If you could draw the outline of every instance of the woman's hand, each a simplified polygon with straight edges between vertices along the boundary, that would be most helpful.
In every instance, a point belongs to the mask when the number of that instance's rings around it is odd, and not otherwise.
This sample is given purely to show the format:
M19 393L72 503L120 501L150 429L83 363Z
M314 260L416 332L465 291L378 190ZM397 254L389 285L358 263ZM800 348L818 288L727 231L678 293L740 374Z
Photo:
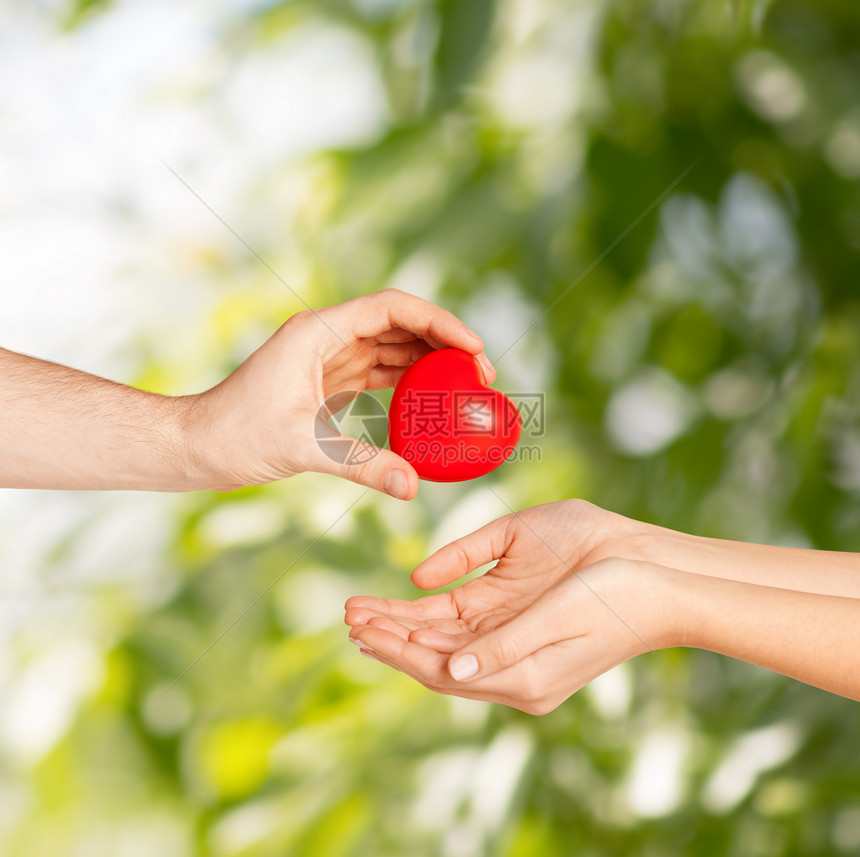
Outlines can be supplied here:
M346 603L346 619L352 640L371 656L406 673L437 692L504 703L536 715L551 710L596 676L637 654L682 644L739 658L850 698L860 699L860 600L854 594L860 562L857 555L782 548L695 538L630 521L578 500L531 508L495 521L438 551L415 570L413 580L424 589L444 585L496 558L498 565L460 588L408 602L357 596ZM612 547L637 553L644 548L694 560L682 570L629 556L609 556ZM747 577L774 580L770 585L747 581ZM802 587L804 580L818 588Z
M268 341L223 382L207 392L186 399L188 450L193 469L191 480L200 486L224 490L281 479L305 471L329 472L406 500L417 494L418 477L411 465L389 450L379 449L359 463L336 460L321 450L317 437L339 437L327 424L323 405L339 393L341 408L361 392L393 386L410 364L435 348L456 347L477 356L490 382L496 375L483 352L483 342L450 312L412 295L389 289L327 308L302 312L288 320Z
M411 602L359 597L347 601L346 622L352 626L351 638L372 656L408 674L437 692L504 703L534 714L550 711L597 675L642 652L676 644L683 635L664 595L672 570L612 557L591 562L605 540L598 528L601 510L578 501L566 501L532 508L495 521L438 551L415 570L413 580L424 589L444 585L493 560L500 560L489 572L447 593L428 596Z

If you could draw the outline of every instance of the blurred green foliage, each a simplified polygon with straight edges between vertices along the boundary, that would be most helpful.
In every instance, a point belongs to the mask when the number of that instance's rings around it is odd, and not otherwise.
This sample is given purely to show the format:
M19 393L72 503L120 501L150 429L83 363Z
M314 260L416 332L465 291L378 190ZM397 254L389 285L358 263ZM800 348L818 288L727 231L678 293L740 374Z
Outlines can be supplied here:
M388 131L367 147L315 154L300 167L313 189L294 225L309 272L301 294L320 305L393 284L427 295L459 313L485 336L504 389L546 391L549 409L540 463L511 463L485 478L515 507L576 495L632 517L706 535L842 550L860 550L860 52L860 13L855 0L690 0L614 0L608 3L469 0L291 0L223 20L225 51L254 51L316 21L338 24L368 40L386 88L391 112ZM8 855L198 854L216 857L475 855L831 855L860 853L860 779L852 749L860 745L856 705L745 664L698 652L665 653L689 689L653 658L641 657L599 689L587 689L546 718L434 696L405 677L357 657L337 613L347 595L365 592L412 598L407 572L461 520L488 520L506 512L479 484L427 486L409 509L308 474L286 484L177 501L174 539L160 562L170 586L156 604L126 605L121 592L104 593L103 681L57 746L30 773L29 798L5 844ZM238 287L221 308L210 359L226 371L245 355L248 326L276 324L294 302L248 308ZM231 248L210 258L214 276L268 276ZM277 267L284 250L263 233L246 237ZM256 200L278 218L278 197L262 188ZM148 380L171 374L153 354Z

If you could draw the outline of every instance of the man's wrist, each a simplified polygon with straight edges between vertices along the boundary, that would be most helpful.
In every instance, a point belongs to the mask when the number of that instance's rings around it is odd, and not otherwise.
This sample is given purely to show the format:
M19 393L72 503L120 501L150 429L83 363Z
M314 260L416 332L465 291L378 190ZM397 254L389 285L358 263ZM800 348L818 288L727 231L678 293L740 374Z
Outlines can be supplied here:
M241 486L219 470L219 463L211 428L211 421L208 416L208 401L205 394L195 394L169 399L174 408L171 420L172 458L177 476L177 491L185 491L206 489L215 490L231 490Z

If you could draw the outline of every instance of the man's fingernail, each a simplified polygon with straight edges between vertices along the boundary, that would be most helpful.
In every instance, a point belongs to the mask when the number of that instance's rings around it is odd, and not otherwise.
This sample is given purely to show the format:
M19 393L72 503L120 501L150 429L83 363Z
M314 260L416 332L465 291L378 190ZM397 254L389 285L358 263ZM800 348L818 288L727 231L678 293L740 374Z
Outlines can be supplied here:
M405 499L409 491L409 481L407 475L403 472L399 470L391 470L386 475L384 479L383 486L386 493L399 499Z
M450 668L450 673L455 680L460 681L467 679L475 675L478 671L479 667L478 662L475 656L471 654L467 654L458 658L451 663Z

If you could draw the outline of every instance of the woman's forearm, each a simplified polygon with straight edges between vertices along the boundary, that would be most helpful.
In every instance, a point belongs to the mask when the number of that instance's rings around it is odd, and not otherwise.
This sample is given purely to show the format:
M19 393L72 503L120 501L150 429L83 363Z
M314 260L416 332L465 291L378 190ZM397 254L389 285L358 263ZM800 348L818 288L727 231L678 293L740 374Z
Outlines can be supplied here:
M772 546L694 536L651 525L643 525L628 541L631 546L629 557L675 568L692 569L698 574L772 587L829 595L860 598L860 554Z
M682 618L682 644L723 654L759 665L837 694L860 700L860 600L757 585L696 574L672 571L673 608Z
M56 364L0 349L0 488L182 490L186 483L186 456L183 439L184 400L150 394Z

